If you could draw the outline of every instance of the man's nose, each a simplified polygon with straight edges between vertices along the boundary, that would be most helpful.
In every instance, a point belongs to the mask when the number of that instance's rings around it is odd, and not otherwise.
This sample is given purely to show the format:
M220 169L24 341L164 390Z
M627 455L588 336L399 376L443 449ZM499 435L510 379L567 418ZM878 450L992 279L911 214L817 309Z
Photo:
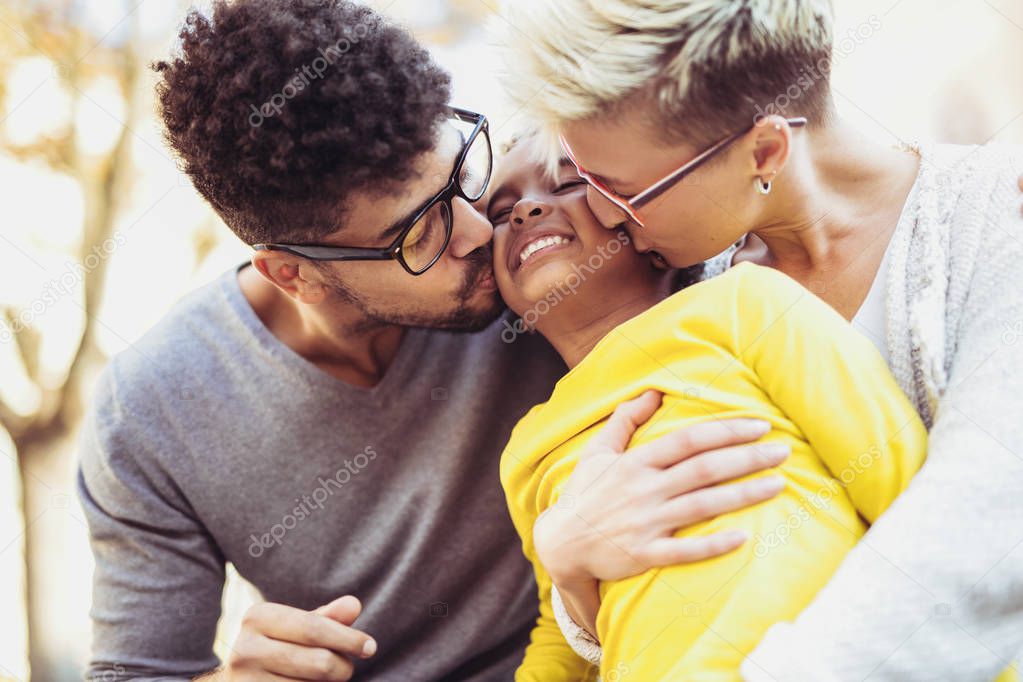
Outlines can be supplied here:
M627 221L627 215L618 207L594 187L591 185L587 187L587 202L591 211L604 228L610 229L614 228Z
M449 249L450 254L457 258L463 258L477 249L490 243L493 238L493 228L490 221L465 200L460 197L452 199L452 233Z

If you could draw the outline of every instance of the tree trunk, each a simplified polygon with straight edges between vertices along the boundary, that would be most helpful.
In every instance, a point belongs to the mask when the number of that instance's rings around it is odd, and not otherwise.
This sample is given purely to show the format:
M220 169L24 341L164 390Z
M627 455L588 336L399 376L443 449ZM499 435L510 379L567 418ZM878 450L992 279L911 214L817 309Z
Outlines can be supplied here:
M110 255L98 258L94 268L85 267L92 253L103 253L102 244L112 237L119 206L118 197L128 196L127 186L131 180L132 123L137 107L138 63L132 43L120 50L121 67L120 80L126 96L126 123L111 154L97 166L96 160L79 158L72 145L70 153L71 166L85 196L85 215L83 237L77 261L82 265L83 311L82 336L62 387L45 390L44 409L28 423L8 424L17 450L23 487L23 511L26 522L25 541L29 646L29 658L33 679L52 681L80 679L81 674L54 633L60 630L59 615L46 610L53 601L46 579L46 567L60 560L60 539L46 532L52 525L59 534L67 522L66 515L46 523L45 514L52 509L67 509L73 503L67 495L36 484L42 480L67 480L66 468L75 449L74 437L85 411L85 395L106 358L95 341L96 313L102 298ZM77 75L74 66L70 76L74 84Z

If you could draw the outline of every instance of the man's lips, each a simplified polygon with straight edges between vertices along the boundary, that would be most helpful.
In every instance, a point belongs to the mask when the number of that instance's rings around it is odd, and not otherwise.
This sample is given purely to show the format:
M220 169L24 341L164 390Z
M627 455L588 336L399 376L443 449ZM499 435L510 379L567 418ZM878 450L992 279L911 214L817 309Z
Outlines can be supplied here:
M475 288L484 290L491 289L497 289L497 283L493 271L492 270L480 275Z

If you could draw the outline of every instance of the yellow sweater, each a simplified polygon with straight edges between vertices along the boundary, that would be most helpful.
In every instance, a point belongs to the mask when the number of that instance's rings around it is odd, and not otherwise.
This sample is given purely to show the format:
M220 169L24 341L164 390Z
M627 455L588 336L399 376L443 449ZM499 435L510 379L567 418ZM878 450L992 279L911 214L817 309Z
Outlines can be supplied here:
M649 571L630 579L602 583L597 629L604 650L600 673L604 680L737 680L739 665L773 623L793 619L828 581L848 551L906 487L925 459L927 433L921 420L895 382L876 349L831 308L781 272L744 263L722 275L682 291L613 330L558 383L549 401L532 409L518 424L502 457L501 475L512 517L537 576L541 613L516 679L542 681L579 679L593 673L569 648L555 622L550 602L551 582L535 555L531 530L538 515L554 503L577 461L578 452L620 403L653 388L666 394L662 407L634 437L631 445L643 444L689 424L716 419L740 417L766 419L773 427L766 439L790 443L793 453L779 469L787 482L785 490L771 501L680 531L679 535L701 535L725 529L745 529L752 539L735 552L711 560Z

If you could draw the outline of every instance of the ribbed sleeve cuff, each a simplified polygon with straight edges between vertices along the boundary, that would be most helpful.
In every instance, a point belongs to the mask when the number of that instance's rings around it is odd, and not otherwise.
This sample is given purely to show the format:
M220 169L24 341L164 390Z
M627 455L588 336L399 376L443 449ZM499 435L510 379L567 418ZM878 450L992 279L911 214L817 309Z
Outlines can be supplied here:
M552 586L551 600L555 618L565 638L575 653L585 660L594 665L599 666L602 658L602 649L598 641L591 636L587 631L577 625L568 613L556 587Z

